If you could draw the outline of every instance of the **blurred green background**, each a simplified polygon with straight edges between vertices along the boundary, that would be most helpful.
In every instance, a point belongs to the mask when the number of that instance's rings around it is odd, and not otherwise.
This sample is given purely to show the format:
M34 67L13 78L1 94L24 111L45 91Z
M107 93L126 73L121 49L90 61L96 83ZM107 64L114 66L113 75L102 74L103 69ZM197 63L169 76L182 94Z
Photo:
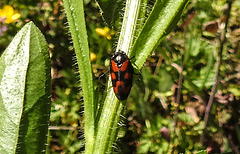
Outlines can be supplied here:
M214 81L214 75L216 71L217 56L219 52L221 29L226 20L227 4L225 0L192 0L187 7L177 27L165 38L148 59L139 75L135 75L134 84L126 105L126 109L121 122L117 141L115 148L117 153L192 153L202 150L209 152L216 152L235 153L240 151L240 42L240 16L240 1L234 1L232 7L226 35L226 41L224 45L217 89L214 99L208 123L206 139L203 145L199 143L204 127L204 113ZM42 0L38 1L26 0L1 0L0 5L0 55L4 51L16 33L29 21L33 21L44 35L49 45L49 49L52 66L52 102L47 151L51 153L79 153L84 150L84 138L83 129L84 125L83 100L81 93L81 86L74 51L62 2L61 0ZM89 0L84 0L85 13L91 59L95 85L99 95L103 94L108 73L99 79L98 77L109 70L109 59L115 50L120 27L113 29L107 27L101 16L97 3ZM176 102L181 64L183 64L183 76L180 103L179 108ZM149 5L149 13L154 3L154 0L150 0ZM117 2L123 6L125 2ZM119 12L121 20L123 14Z

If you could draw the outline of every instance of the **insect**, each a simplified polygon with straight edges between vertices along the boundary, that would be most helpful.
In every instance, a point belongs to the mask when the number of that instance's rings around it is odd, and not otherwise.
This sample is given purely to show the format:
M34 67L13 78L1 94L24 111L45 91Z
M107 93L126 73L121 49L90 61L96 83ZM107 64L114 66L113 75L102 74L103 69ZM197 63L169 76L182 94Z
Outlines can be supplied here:
M125 100L128 96L132 87L132 82L134 71L134 70L129 58L128 57L123 51L117 51L111 58L111 62L110 69L112 84L114 92L116 96L119 100Z

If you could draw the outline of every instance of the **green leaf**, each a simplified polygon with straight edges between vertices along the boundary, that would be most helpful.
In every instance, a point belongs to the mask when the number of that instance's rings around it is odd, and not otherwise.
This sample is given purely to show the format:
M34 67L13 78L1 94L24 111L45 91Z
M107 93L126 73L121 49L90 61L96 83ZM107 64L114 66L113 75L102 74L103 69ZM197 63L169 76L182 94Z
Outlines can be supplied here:
M216 47L202 39L200 34L196 31L193 30L188 36L187 35L188 39L186 45L186 49L184 55L184 65L187 66L192 66L196 67L198 65L202 65L205 67L201 67L199 71L195 69L194 70L190 70L188 75L186 76L192 77L190 76L198 76L196 79L196 77L191 81L201 90L207 86L212 86L214 82L215 68L214 66L215 60L213 51L217 50L215 49Z
M13 39L9 46L2 55L0 59L0 111L1 109L0 118L0 153L40 153L46 149L46 137L50 112L51 81L50 72L50 64L47 44L43 36L37 27L31 22L30 22L24 26Z
M118 7L120 3L117 2L117 0L96 0L99 5L101 13L102 13L102 16L105 21L109 27L113 28L114 25L116 20L117 20L119 14L117 13L119 12Z
M207 154L207 151L206 150L202 150L196 153L197 154Z
M144 26L133 47L131 55L135 55L136 59L137 59L135 63L138 68L141 69L143 65L147 58L159 44L162 39L174 28L179 20L182 13L188 2L188 0L157 0L151 13Z
M227 90L235 96L238 97L240 96L240 86L237 84L230 84Z
M186 113L178 113L177 117L180 118L178 119L185 123L191 125L195 124L195 123L193 119L190 114Z
M87 34L84 15L83 1L81 0L64 0L64 6L66 13L70 30L76 55L79 70L81 83L81 87L83 91L84 107L85 129L84 133L85 133L86 144L85 153L92 153L91 151L93 146L95 135L95 115L96 111L95 111L97 103L94 103L93 83L92 76L92 72L90 60L90 56L88 44Z

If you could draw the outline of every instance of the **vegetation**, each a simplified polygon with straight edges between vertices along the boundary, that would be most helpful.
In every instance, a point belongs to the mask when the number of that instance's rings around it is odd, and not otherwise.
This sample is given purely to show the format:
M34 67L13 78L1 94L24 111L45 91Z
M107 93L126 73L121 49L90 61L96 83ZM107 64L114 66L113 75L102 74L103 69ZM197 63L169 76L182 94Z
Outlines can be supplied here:
M134 27L129 38L124 33L126 14L129 10L124 7L132 5L121 1L93 1L85 0L82 6L81 1L53 0L30 1L2 0L0 4L0 50L1 56L0 63L0 80L2 84L2 73L4 69L2 65L4 54L14 48L10 43L16 33L24 26L23 30L19 32L23 40L35 36L42 37L35 25L39 28L46 40L50 52L52 83L51 109L47 153L79 153L83 151L87 153L93 153L101 149L105 152L111 150L120 153L218 153L240 153L240 79L239 24L240 2L228 0L205 0L179 1L165 0L164 4L159 0L141 0L135 9ZM124 102L119 102L115 97L108 76L111 55L118 49L127 52L135 68L134 83L129 98ZM44 76L48 82L48 76L36 73L41 78L33 77L33 73L26 76L27 83L37 83ZM44 114L41 120L47 121L48 111L48 105L38 107ZM37 69L31 68L31 71L41 69L47 71L48 63L46 59L46 63L40 65ZM33 43L29 44L31 51L35 52L33 47L42 44L32 39ZM27 116L24 113L18 127L23 126ZM0 114L0 129L2 131L4 115ZM0 91L0 109L3 110L2 101L3 95ZM24 38L27 25L31 32ZM35 95L30 97L32 91L27 91L28 97L33 99ZM33 108L33 113L42 114L37 112L38 106ZM43 42L43 51L47 50ZM46 96L50 95L46 87ZM43 148L40 146L35 146L38 150ZM37 66L40 61L30 66ZM26 103L22 102L23 111ZM45 125L40 129L46 130ZM34 62L33 58L28 60ZM50 86L46 81L46 86ZM49 101L49 97L44 99ZM43 54L42 59L46 58ZM43 111L43 107L47 109Z

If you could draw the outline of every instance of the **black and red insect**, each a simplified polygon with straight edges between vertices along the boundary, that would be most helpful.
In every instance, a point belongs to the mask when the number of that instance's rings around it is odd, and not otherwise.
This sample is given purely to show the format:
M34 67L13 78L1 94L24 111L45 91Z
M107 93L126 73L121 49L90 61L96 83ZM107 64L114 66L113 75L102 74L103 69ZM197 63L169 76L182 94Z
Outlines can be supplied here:
M114 92L116 96L119 100L125 100L128 96L132 87L132 82L134 71L134 69L127 55L122 51L117 51L111 58L111 62L110 69L112 84Z

